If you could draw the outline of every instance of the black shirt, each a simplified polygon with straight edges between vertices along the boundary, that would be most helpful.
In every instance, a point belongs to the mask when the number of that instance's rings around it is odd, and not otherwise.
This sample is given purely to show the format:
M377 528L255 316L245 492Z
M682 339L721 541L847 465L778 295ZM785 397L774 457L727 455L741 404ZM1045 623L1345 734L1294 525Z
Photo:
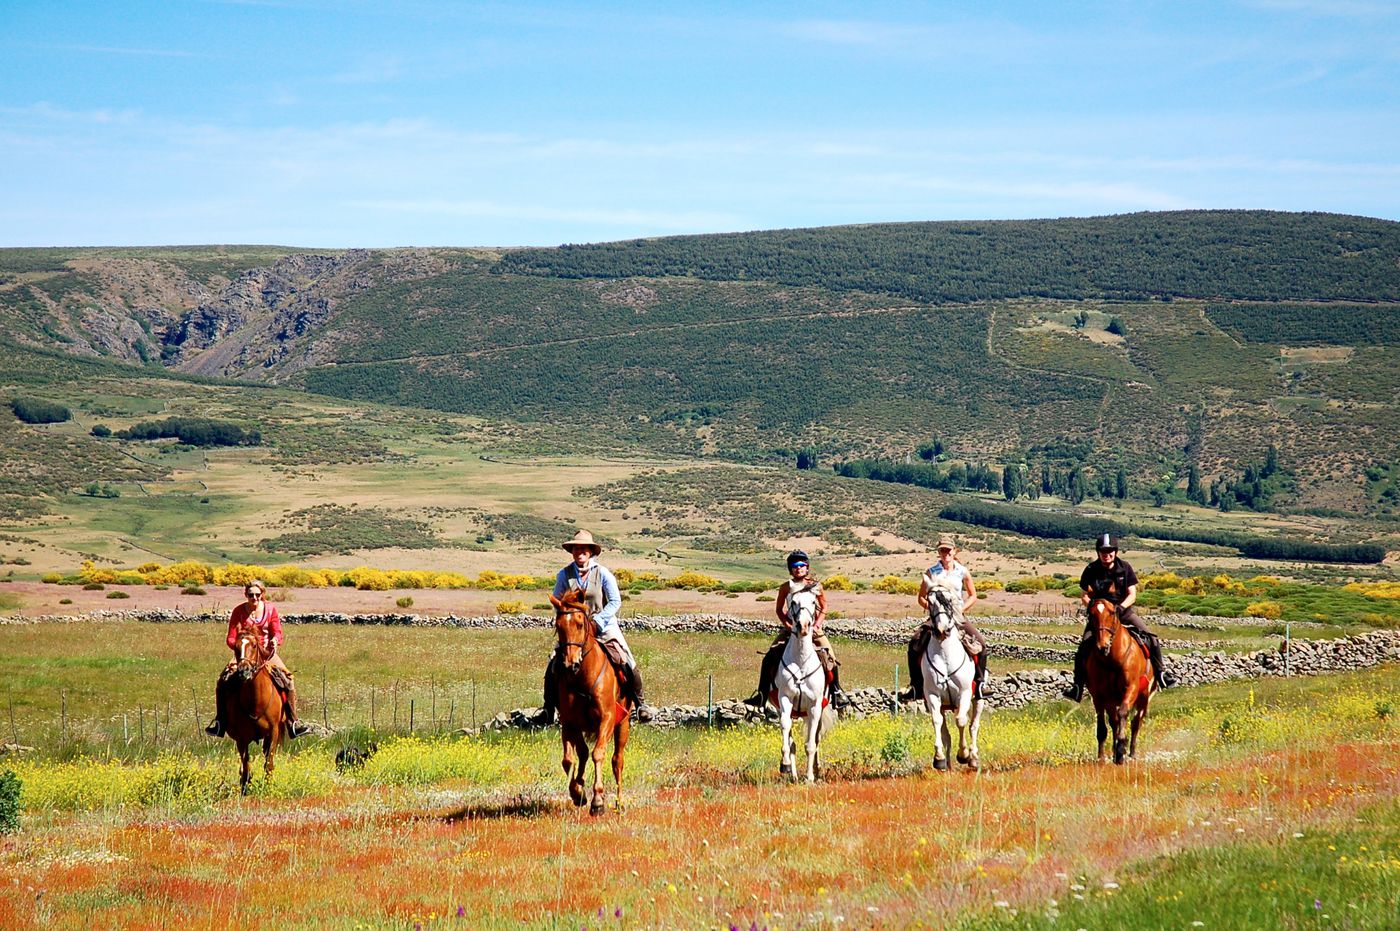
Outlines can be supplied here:
M1119 556L1111 567L1105 566L1101 560L1097 558L1087 566L1082 574L1080 582L1081 589L1093 593L1102 585L1112 581L1119 602L1126 597L1129 586L1138 586L1138 579L1131 565Z

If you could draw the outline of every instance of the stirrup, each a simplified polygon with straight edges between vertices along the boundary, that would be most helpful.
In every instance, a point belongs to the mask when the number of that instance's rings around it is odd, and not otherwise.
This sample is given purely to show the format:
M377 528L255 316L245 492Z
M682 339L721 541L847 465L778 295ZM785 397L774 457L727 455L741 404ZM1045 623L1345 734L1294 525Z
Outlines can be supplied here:
M636 717L639 723L648 723L652 721L654 717L654 710L649 704L639 701L635 708Z
M741 702L744 704L756 708L761 709L767 705L767 698L762 691L755 691L755 693Z
M922 697L917 689L912 686L910 686L896 694L896 699L902 703L905 703L920 700Z
M310 727L299 719L293 719L284 731L290 739L295 739L306 734L310 731Z
M1062 691L1062 696L1067 699L1076 702L1082 702L1084 690L1085 686L1075 683Z
M556 712L554 708L548 706L544 706L534 715L528 719L528 726L544 728L550 726L554 723Z
M204 729L204 733L208 736L218 738L225 736L225 730L220 720L216 718L213 722Z

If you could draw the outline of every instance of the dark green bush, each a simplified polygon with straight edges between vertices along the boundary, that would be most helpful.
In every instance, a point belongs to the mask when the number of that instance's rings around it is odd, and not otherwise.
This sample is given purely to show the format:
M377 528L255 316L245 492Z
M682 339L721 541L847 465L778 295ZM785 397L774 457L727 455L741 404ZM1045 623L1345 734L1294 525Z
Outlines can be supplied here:
M68 421L72 416L70 409L62 405L40 399L20 397L15 397L10 402L11 409L21 421L31 424L44 424Z
M11 770L0 771L0 834L7 834L16 833L19 829L19 802L22 791L22 783L18 776Z

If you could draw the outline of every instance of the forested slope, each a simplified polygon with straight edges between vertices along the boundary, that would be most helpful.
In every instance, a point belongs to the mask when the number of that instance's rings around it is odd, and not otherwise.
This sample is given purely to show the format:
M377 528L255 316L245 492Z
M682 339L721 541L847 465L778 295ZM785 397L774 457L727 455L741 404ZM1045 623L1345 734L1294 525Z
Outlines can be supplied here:
M1246 211L1186 211L1054 220L903 223L674 237L514 251L501 259L499 270L562 277L687 276L715 280L768 280L787 284L888 293L927 302L959 302L1024 297L1067 299L1181 296L1238 300L1400 300L1400 223L1353 216Z

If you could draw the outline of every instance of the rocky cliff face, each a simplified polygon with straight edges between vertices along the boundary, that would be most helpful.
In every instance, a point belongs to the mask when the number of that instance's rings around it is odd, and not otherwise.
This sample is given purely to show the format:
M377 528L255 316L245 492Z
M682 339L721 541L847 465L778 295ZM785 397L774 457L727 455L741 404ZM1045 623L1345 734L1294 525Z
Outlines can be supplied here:
M0 281L0 321L10 338L81 355L101 356L138 364L156 362L188 373L269 382L280 381L315 361L320 340L333 335L332 319L339 304L351 296L382 285L433 276L448 271L461 261L461 254L450 250L405 249L384 251L350 250L342 252L270 254L268 263L228 276L208 268L218 255L171 258L138 258L120 254L83 256L67 262L68 271L43 273Z
M315 343L340 302L357 293L387 283L426 277L449 270L451 263L415 249L385 253L351 250L334 255L292 254L270 266L248 270L214 296L185 312L165 334L163 352L166 363L185 372L238 379L277 382L303 368L316 358Z

